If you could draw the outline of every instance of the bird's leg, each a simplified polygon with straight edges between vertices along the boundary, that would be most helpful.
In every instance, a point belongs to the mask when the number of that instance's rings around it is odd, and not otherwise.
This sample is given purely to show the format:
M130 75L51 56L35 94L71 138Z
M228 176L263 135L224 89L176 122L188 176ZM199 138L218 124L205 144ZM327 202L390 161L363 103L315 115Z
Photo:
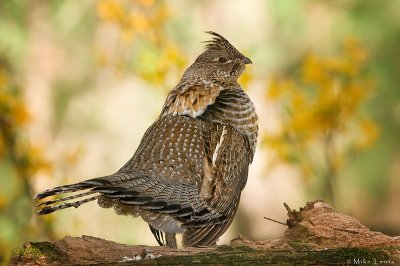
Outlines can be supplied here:
M165 233L166 244L168 247L176 249L177 248L176 237L174 233Z

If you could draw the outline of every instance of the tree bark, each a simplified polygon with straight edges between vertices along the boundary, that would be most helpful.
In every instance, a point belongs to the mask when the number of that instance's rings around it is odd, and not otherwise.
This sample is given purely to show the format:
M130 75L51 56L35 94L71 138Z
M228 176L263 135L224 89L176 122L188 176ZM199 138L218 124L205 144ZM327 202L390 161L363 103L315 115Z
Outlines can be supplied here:
M291 210L285 203L289 218L286 223L288 227L282 237L274 240L252 241L239 236L231 241L230 245L201 248L170 249L166 247L138 246L126 245L89 236L75 237L67 236L55 242L28 242L15 251L11 261L11 265L116 265L130 265L134 264L153 265L184 265L195 264L199 265L216 264L261 265L270 264L335 265L384 264L395 265L400 264L400 237L391 237L378 232L371 231L354 218L350 216L336 212L327 204L321 201L308 202L300 211Z

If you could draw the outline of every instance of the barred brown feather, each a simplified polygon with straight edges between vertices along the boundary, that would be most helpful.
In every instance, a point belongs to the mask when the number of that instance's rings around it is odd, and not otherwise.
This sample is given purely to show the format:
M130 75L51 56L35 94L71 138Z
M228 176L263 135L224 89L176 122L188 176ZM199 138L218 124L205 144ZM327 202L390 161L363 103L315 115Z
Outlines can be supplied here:
M36 198L43 201L37 205L39 214L46 214L69 207L78 207L86 202L97 200L100 206L106 208L114 208L118 214L124 215L141 216L149 225L151 231L160 245L176 246L175 234L183 233L183 246L206 246L214 244L230 225L237 210L240 199L240 195L246 184L249 166L254 156L258 133L257 116L252 102L237 82L237 80L251 60L243 55L222 36L213 32L207 32L213 36L212 40L207 42L206 49L185 72L180 82L169 94L158 118L145 133L133 157L115 174L83 181L75 184L57 187L38 194ZM62 195L56 199L44 199L54 195Z

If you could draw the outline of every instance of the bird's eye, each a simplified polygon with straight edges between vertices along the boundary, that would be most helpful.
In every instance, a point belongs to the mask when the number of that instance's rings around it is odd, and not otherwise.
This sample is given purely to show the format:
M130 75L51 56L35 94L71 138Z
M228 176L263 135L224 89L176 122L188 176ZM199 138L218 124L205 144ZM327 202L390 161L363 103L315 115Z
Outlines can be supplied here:
M219 63L226 63L227 61L228 60L224 57L219 57L218 60Z

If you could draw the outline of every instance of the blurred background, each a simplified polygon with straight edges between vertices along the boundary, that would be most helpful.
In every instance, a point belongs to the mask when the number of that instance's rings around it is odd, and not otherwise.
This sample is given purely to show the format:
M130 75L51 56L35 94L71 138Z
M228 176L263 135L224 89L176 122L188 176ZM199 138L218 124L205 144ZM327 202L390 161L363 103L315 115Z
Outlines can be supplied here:
M146 0L126 1L8 0L0 2L0 261L5 261L16 247L27 241L53 240L68 236L90 235L128 244L157 245L146 224L139 219L117 216L112 210L99 208L95 202L47 216L36 217L32 198L34 194L47 188L114 173L131 157L145 131L157 117L167 94L179 80L183 72L203 50L203 42L211 37L202 32L210 29L221 34L253 61L239 81L254 102L259 116L260 134L257 151L234 223L218 243L227 243L239 233L253 240L277 238L286 227L263 219L267 217L284 222L286 217L283 201L293 208L302 207L308 200L323 199L340 211L355 217L370 228L392 235L400 235L400 107L400 32L399 1L348 0L334 1L262 1L222 1Z

